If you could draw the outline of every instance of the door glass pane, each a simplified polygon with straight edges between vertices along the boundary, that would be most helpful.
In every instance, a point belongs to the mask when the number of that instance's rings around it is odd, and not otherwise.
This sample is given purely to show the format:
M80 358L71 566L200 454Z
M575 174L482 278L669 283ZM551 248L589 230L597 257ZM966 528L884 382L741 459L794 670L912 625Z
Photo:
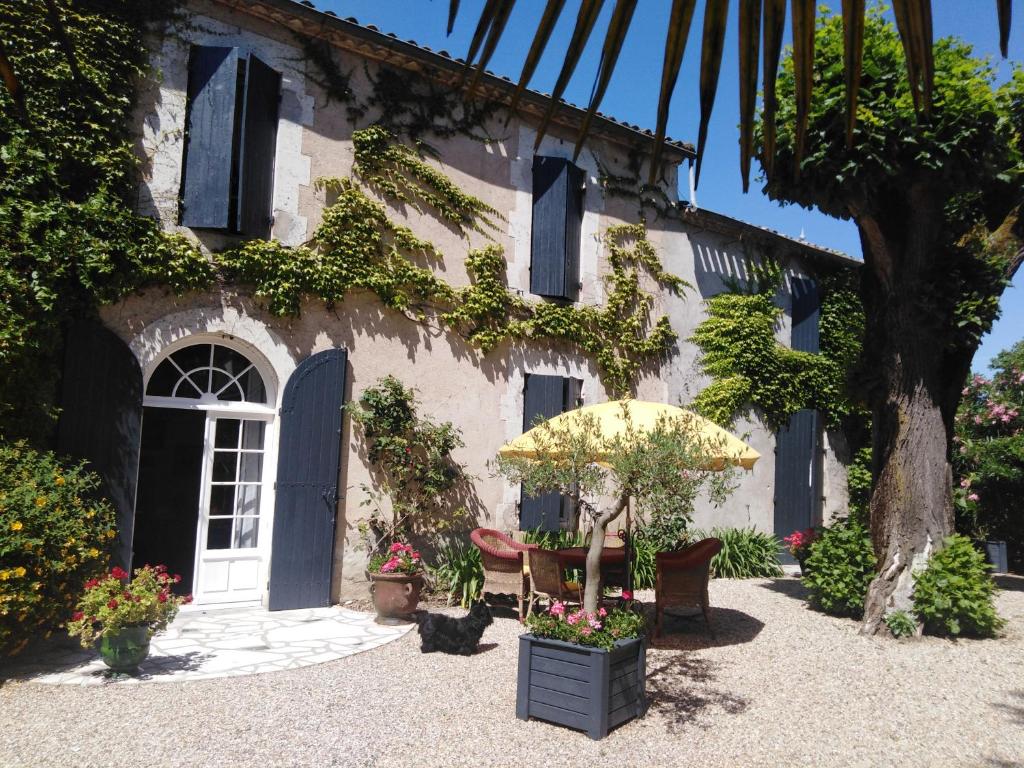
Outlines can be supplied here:
M236 496L237 500L236 515L258 516L259 512L259 505L261 486L256 484L249 485L239 485Z
M214 483L224 482L235 482L238 457L238 453L234 451L223 451L219 450L214 452L213 471L212 479Z
M227 485L215 485L210 488L210 504L209 517L224 516L233 516L235 497L235 484Z
M257 482L261 481L263 454L261 453L242 452L241 457L241 470L238 478L240 482Z
M238 419L232 419L218 418L216 424L215 448L237 448L240 422Z
M253 548L257 547L258 529L259 518L239 518L236 522L234 542L234 548L238 549Z
M208 526L206 549L210 550L222 550L231 548L232 531L233 518L216 518L210 520Z
M262 450L266 425L265 422L256 420L247 420L244 423L241 447L247 450Z

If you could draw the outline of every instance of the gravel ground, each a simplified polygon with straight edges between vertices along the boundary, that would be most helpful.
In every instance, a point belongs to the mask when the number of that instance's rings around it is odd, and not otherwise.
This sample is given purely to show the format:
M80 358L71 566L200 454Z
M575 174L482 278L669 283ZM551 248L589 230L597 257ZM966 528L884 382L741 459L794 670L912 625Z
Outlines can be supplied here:
M479 655L469 658L420 654L415 634L355 657L296 671L192 683L84 688L9 682L0 687L0 766L361 766L500 766L561 764L632 766L820 766L1024 766L1024 577L1002 577L999 610L1010 621L1003 639L950 642L932 638L897 642L858 636L855 622L823 616L804 607L802 586L794 579L711 582L716 640L706 633L701 620L674 619L668 626L675 634L648 651L650 713L595 743L580 733L543 723L514 719L518 622L500 617L485 633Z

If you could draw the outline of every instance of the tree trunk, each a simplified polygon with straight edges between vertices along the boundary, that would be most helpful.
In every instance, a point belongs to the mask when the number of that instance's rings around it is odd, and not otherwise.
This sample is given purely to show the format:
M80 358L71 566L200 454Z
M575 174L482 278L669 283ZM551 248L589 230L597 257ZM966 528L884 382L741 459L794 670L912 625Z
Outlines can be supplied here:
M629 497L628 493L623 493L618 500L614 508L596 516L587 555L585 568L586 580L583 602L583 609L588 612L597 612L600 595L600 584L601 580L600 561L604 546L605 534L608 524L617 518L626 507Z
M914 574L925 566L928 557L953 531L952 478L948 449L953 417L943 405L946 398L946 340L943 334L945 307L935 306L929 283L935 272L929 272L942 213L930 205L926 189L911 190L908 209L886 227L870 217L858 218L865 253L864 296L868 321L865 343L866 357L875 380L869 395L873 419L873 489L870 504L871 538L879 569L868 590L862 632L869 635L886 629L883 620L887 611L912 609Z

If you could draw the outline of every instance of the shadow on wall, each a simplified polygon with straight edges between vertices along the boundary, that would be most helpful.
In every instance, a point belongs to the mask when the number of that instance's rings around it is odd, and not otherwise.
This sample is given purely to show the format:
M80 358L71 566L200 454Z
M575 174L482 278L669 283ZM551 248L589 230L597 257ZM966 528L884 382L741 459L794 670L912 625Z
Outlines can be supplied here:
M747 256L743 251L743 245L737 241L723 245L723 239L703 232L687 235L694 255L694 268L697 288L702 298L708 299L727 290L726 282L731 279L745 282L749 277L747 266Z

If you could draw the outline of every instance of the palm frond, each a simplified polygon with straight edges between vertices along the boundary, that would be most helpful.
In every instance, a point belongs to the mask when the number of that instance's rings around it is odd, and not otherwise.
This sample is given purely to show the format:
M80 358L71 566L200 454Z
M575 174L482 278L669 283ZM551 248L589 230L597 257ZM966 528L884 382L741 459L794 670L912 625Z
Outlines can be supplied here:
M603 0L582 0L580 9L577 16L576 25L564 58L563 64L537 134L534 150L538 149L565 90L581 57L603 4Z
M764 42L763 57L763 111L762 115L763 127L763 150L762 163L767 177L771 178L774 162L776 134L776 113L777 109L776 82L782 48L786 13L786 0L764 0L763 37Z
M1000 35L1000 50L1003 58L1008 57L1008 43L1011 26L1012 12L1012 0L996 0L997 4L997 11Z
M702 159L707 138L707 132L716 94L722 56L728 11L729 0L707 0L704 19L700 74L700 119L698 137L695 184L699 183Z
M637 0L617 0L606 35L599 68L589 106L581 126L573 157L574 162L578 157L588 133L592 119L606 91L617 62L637 4Z
M925 115L929 114L931 108L934 73L932 18L930 0L893 0L893 10L898 30L904 50L915 109Z
M654 183L657 177L661 153L666 133L670 104L686 47L696 0L674 0L672 8L666 40L653 153L650 168L650 184Z
M799 179L801 163L805 149L811 95L813 84L813 65L815 34L815 0L792 0L793 66L794 64L796 115L794 159L795 165L794 174Z
M846 130L846 148L852 148L863 60L864 27L865 19L865 0L842 0L842 6L844 37L844 55L847 123Z
M754 134L754 116L756 101L758 74L761 15L761 0L740 0L738 41L739 45L739 98L740 120L740 167L743 191L748 192L751 158L753 154Z
M512 10L515 4L515 0L498 0L498 7L493 18L477 67L474 77L469 86L466 97L471 96L484 72L501 38Z
M509 117L514 113L523 92L531 79L542 56L555 26L565 5L565 0L548 0L524 64L518 84L510 105Z

